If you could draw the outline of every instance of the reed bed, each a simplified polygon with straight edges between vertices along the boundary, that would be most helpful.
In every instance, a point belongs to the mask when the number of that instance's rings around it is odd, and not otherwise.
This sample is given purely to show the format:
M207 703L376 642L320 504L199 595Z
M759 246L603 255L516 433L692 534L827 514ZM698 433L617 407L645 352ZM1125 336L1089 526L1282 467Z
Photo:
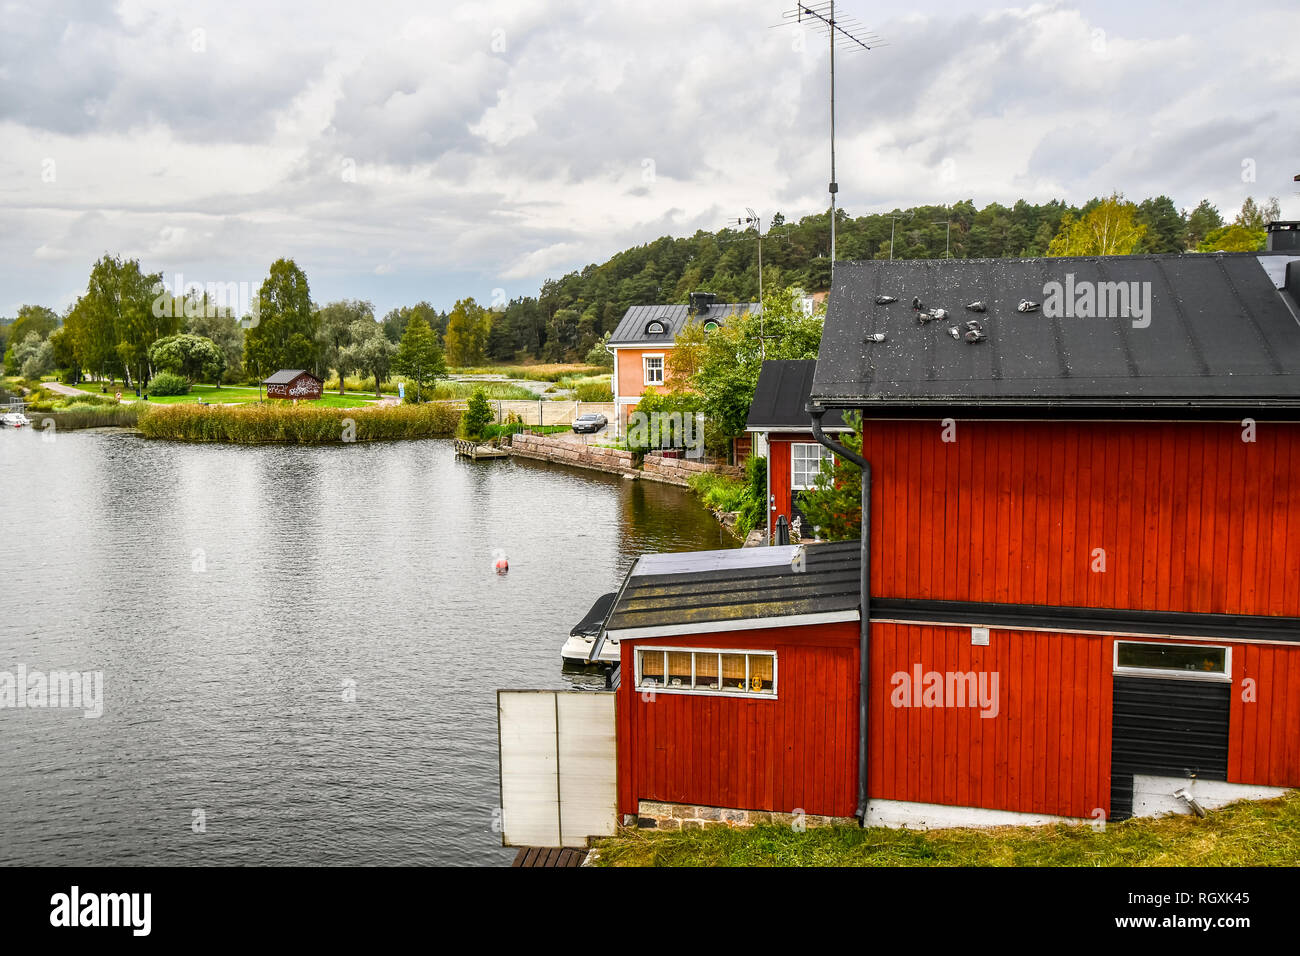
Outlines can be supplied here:
M29 411L35 429L46 429L45 420L53 420L55 431L108 427L136 427L145 409L140 404L125 404L99 405L83 403L76 403L70 406L49 411Z
M324 407L280 405L267 403L233 406L167 405L152 408L140 418L138 427L145 437L192 442L322 444L364 441L449 437L454 435L462 411L447 404L425 404L346 409Z

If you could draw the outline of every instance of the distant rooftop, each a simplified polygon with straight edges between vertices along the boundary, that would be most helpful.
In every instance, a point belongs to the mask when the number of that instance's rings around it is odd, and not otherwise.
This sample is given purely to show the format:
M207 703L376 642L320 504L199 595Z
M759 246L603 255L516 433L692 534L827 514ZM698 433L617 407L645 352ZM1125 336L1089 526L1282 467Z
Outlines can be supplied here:
M757 303L713 303L704 313L691 313L689 305L653 305L633 306L629 308L611 335L608 344L612 346L641 345L672 345L679 332L693 319L706 323L713 320L723 325L730 318L747 311L756 313L762 307ZM661 332L652 331L655 327L662 328Z

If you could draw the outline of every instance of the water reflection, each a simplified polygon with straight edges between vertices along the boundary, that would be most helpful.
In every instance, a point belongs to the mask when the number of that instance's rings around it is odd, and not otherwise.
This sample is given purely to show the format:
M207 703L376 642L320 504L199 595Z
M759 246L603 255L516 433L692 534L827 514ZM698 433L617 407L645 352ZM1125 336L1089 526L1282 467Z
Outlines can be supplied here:
M564 686L559 647L597 595L614 588L638 552L718 547L718 526L706 510L679 489L527 461L457 462L447 442L410 442L325 448L192 446L145 441L127 433L73 432L45 444L36 432L0 432L0 535L22 570L7 574L0 596L0 668L103 670L106 714L94 721L55 711L0 711L0 863L495 863L510 859L492 828L497 792L496 689ZM496 548L510 557L509 575L492 573ZM202 809L208 832L193 833L192 814ZM602 676L572 675L584 687Z

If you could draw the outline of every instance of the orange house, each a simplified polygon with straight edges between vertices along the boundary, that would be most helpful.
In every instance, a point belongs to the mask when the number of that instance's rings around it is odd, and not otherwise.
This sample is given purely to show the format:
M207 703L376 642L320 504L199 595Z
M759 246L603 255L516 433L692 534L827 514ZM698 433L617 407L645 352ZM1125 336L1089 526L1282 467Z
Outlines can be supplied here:
M713 293L691 293L691 304L634 306L629 308L611 335L606 347L615 357L612 387L616 408L615 427L617 436L625 436L629 415L647 391L663 390L671 385L668 359L678 334L692 321L700 321L707 331L746 311L757 311L760 307L757 303L717 304Z

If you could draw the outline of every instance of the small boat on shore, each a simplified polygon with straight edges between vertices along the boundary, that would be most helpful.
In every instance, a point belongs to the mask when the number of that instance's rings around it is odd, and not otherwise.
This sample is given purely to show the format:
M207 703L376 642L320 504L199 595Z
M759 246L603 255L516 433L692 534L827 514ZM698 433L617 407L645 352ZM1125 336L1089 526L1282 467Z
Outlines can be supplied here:
M565 663L586 665L591 664L611 665L619 663L620 653L618 642L607 638L596 661L588 660L591 650L617 595L612 592L599 597L581 621L573 627L561 653Z
M17 428L26 427L30 427L32 424L31 420L22 412L8 412L0 416L0 426Z

